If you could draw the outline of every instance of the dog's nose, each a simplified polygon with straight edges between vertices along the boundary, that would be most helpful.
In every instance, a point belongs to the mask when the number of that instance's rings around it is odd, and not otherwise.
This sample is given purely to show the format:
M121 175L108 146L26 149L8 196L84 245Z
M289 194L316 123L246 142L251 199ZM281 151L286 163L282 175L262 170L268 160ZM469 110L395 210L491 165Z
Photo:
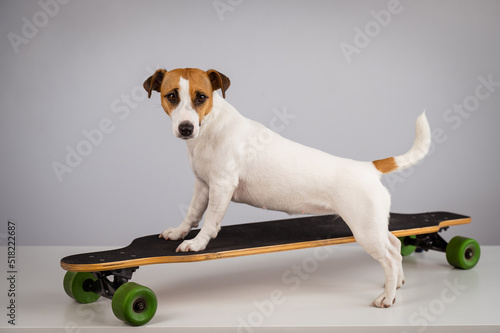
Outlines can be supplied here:
M192 123L188 121L181 122L178 128L179 132L182 136L186 137L190 136L193 132L194 131L194 127Z

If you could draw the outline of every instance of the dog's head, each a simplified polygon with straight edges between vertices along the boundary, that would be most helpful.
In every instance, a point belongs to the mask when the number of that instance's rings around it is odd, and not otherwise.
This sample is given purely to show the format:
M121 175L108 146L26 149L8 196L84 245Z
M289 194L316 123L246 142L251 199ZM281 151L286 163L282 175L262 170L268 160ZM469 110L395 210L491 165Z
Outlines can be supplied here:
M183 139L189 139L197 137L204 117L209 114L213 106L213 92L218 89L222 90L223 98L230 84L230 79L218 71L212 70L204 71L199 69L191 68L177 69L169 71L162 69L157 70L154 74L145 81L143 85L150 97L153 90L161 93L161 104L166 113L171 117L174 135Z

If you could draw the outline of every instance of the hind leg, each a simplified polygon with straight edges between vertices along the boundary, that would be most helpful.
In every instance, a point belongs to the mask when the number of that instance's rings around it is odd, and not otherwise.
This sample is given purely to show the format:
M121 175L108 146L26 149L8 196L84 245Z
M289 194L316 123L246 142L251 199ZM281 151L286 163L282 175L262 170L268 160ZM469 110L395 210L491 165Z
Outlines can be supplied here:
M396 290L403 282L403 276L401 263L402 259L400 252L400 241L388 232L388 221L390 202L390 198L388 192L383 189L380 191L374 191L368 195L358 194L358 201L348 201L339 213L349 226L356 240L365 250L369 254L381 264L383 268L385 276L385 283L384 292L375 299L372 305L376 307L389 307L395 302L396 294Z
M385 284L383 293L381 294L373 301L372 306L388 308L395 302L396 296L396 290L402 282L401 267L401 255L395 251L394 247L387 235L387 231L386 231L377 235L368 235L365 233L355 235L357 242L375 259L381 264L384 270L385 278Z
M390 242L391 243L393 247L393 251L397 252L393 255L397 258L399 253L400 256L401 250L401 242L397 237L390 233L388 233ZM399 266L399 272L398 277L397 288L400 288L405 282L404 274L402 265L402 261L401 259Z

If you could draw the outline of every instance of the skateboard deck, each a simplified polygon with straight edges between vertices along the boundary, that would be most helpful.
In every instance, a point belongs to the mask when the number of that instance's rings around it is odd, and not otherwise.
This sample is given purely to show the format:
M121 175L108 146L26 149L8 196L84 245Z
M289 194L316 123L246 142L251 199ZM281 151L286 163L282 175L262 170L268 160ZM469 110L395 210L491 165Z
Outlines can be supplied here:
M120 249L67 256L61 260L61 267L66 270L77 272L93 272L133 267L152 264L188 262L201 261L281 251L355 242L353 235L345 222L337 215L322 215L236 225L223 226L216 238L211 240L204 251L196 252L178 253L174 251L182 241L166 240L159 238L158 234L137 238L128 246ZM471 219L467 216L446 212L432 212L417 214L404 214L390 213L389 230L398 237L435 233L442 229L450 226L470 223ZM192 239L198 234L199 228L190 232L184 239Z
M345 222L338 215L323 215L226 226L222 227L217 237L209 242L206 250L198 252L178 253L174 251L182 241L176 241L160 239L157 234L135 239L130 245L120 249L72 255L61 259L61 267L67 271L64 278L64 288L67 295L81 303L93 303L102 296L111 299L113 312L118 319L135 326L144 325L152 319L157 309L157 300L153 290L130 281L134 272L142 265L201 261L322 246L355 242L353 235ZM470 217L446 212L432 212L419 214L390 214L389 230L402 241L401 253L406 256L416 250L435 250L445 252L449 263L457 268L470 269L477 264L480 254L479 244L475 240L457 236L448 243L437 234L451 226L470 223ZM190 232L185 239L190 239L198 235L199 229Z

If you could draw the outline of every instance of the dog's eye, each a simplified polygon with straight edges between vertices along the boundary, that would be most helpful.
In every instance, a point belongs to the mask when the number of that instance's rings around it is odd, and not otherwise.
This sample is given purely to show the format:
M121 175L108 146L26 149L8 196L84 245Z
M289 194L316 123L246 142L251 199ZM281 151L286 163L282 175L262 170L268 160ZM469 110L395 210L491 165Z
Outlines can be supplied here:
M196 102L197 104L201 104L205 102L208 98L206 95L202 94L198 94L196 97Z
M172 103L177 103L177 95L174 93L167 93L169 94L165 95L166 99Z

